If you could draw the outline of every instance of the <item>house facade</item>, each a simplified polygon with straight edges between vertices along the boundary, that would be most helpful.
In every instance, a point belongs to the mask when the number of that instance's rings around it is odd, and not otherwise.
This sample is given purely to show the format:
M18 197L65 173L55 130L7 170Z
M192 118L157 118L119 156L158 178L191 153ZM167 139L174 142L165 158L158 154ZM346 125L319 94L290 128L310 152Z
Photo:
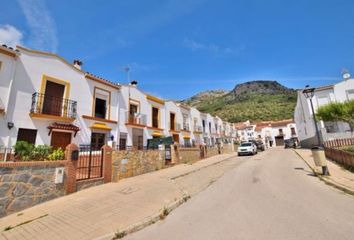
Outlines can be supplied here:
M15 60L15 67L8 92L6 103L8 107L2 119L2 126L0 130L1 141L0 145L10 147L20 140L29 142L36 145L46 144L58 148L65 148L69 143L84 144L94 144L98 149L116 135L117 123L117 91L120 86L86 73L80 69L80 65L74 66L55 54L48 53L17 47L17 56ZM1 76L1 82L9 81L9 76Z
M316 131L313 113L311 109L310 100L306 98L302 92L304 90L299 90L298 93L297 102L295 110L294 117L298 131L298 135L301 146L306 147L311 147L318 144L317 142ZM319 107L332 102L343 102L354 99L354 79L345 79L338 83L333 85L318 87L314 89L314 96L312 100L315 113ZM331 122L317 121L321 141L343 138L352 137L352 133L348 124L343 122Z
M142 149L148 145L149 139L168 137L172 137L173 142L186 147L197 146L203 144L212 146L221 141L231 143L236 134L232 124L223 122L221 118L202 113L195 108L179 103L164 100L146 93L137 87L137 82L133 81L127 85L122 85L114 83L83 70L81 61L75 60L72 64L55 54L25 48L18 46L16 50L0 45L0 147L12 148L19 141L26 141L35 145L49 145L55 148L65 148L68 144L73 143L82 146L89 146L100 149L105 143L122 150L129 148Z
M267 147L284 146L285 142L285 140L293 138L293 139L297 139L298 135L297 134L297 130L295 122L291 119L287 120L275 121L261 122L256 124L255 131L256 138L258 141L258 139L263 141Z

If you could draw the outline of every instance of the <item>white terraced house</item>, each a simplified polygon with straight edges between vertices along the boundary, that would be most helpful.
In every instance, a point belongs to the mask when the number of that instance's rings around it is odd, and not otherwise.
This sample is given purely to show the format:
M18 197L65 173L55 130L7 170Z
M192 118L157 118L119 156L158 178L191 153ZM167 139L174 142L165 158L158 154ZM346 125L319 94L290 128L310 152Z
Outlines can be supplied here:
M165 129L165 136L169 136L173 138L174 143L178 144L183 145L184 142L181 136L181 130L180 132L183 122L183 118L182 114L181 109L177 103L173 101L166 101L165 104L166 119L167 125Z
M259 139L263 141L267 147L284 146L285 142L285 140L290 139L297 139L297 131L295 122L291 119L287 120L275 121L261 122L256 124L255 131L255 135L257 140Z
M295 110L294 117L298 132L299 141L302 147L312 147L313 145L317 145L316 132L310 102L304 95L302 92L304 90L299 90L298 93L297 104ZM332 102L343 102L354 99L354 78L345 78L345 79L333 85L318 87L314 89L314 96L312 100L315 113L320 105L322 106ZM353 135L348 124L343 122L329 122L317 121L317 125L319 129L320 136L322 141L343 138L353 137Z
M139 149L146 147L149 139L166 137L171 136L175 143L188 147L203 144L213 146L218 141L235 138L235 130L227 130L222 120L209 114L201 113L195 108L171 101L167 101L143 92L137 88L137 82L133 81L128 85L117 84L96 76L81 69L82 63L76 59L72 64L59 56L51 53L28 49L18 46L16 50L0 45L0 148L12 148L17 141L25 141L37 145L47 144L55 148L64 148L71 143L79 145L89 145L99 149L106 143L120 149L134 148ZM225 134L226 130L232 132Z
M71 64L55 54L32 50L20 47L15 51L2 46L0 51L2 69L0 69L0 82L5 84L2 96L6 96L2 100L6 106L0 120L0 145L10 148L19 140L37 144L46 144L58 148L65 148L69 143L84 144L91 144L98 148L116 137L118 122L118 92L120 86L97 77L81 70L79 61Z

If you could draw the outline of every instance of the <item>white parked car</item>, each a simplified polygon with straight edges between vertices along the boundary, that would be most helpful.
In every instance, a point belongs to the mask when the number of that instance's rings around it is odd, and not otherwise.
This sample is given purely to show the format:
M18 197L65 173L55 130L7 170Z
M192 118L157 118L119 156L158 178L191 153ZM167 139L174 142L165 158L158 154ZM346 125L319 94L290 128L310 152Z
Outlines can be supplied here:
M257 146L252 142L244 142L243 144L242 142L238 149L238 156L245 155L253 155L257 154Z

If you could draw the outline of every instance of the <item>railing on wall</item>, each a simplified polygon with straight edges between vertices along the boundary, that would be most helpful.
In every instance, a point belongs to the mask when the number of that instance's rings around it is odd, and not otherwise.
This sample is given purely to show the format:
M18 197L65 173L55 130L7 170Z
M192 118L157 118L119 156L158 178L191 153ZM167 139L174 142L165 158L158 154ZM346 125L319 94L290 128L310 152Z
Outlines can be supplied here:
M88 145L80 145L79 153L79 157L77 165L76 174L76 180L78 181L103 177L103 149L96 148L92 146Z
M63 98L60 98L44 94L36 92L32 96L32 101L31 106L30 113L40 114L44 114L63 117L72 118L76 118L77 114L77 102L75 101Z
M142 125L146 126L147 122L147 116L145 114L135 113L126 112L126 123L129 124L133 124Z
M11 161L15 160L14 159L14 150L11 148L0 147L0 162Z
M347 138L345 139L337 139L326 141L324 141L324 146L327 148L333 148L337 147L350 146L354 145L354 138Z

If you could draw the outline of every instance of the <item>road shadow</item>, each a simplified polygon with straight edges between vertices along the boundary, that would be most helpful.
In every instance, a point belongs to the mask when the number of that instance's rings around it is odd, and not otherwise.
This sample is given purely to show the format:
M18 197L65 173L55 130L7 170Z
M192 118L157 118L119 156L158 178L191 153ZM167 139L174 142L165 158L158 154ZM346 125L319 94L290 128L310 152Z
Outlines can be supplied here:
M307 175L307 176L316 177L316 176L312 171L306 170L302 167L295 167L294 170L302 171L308 174Z

